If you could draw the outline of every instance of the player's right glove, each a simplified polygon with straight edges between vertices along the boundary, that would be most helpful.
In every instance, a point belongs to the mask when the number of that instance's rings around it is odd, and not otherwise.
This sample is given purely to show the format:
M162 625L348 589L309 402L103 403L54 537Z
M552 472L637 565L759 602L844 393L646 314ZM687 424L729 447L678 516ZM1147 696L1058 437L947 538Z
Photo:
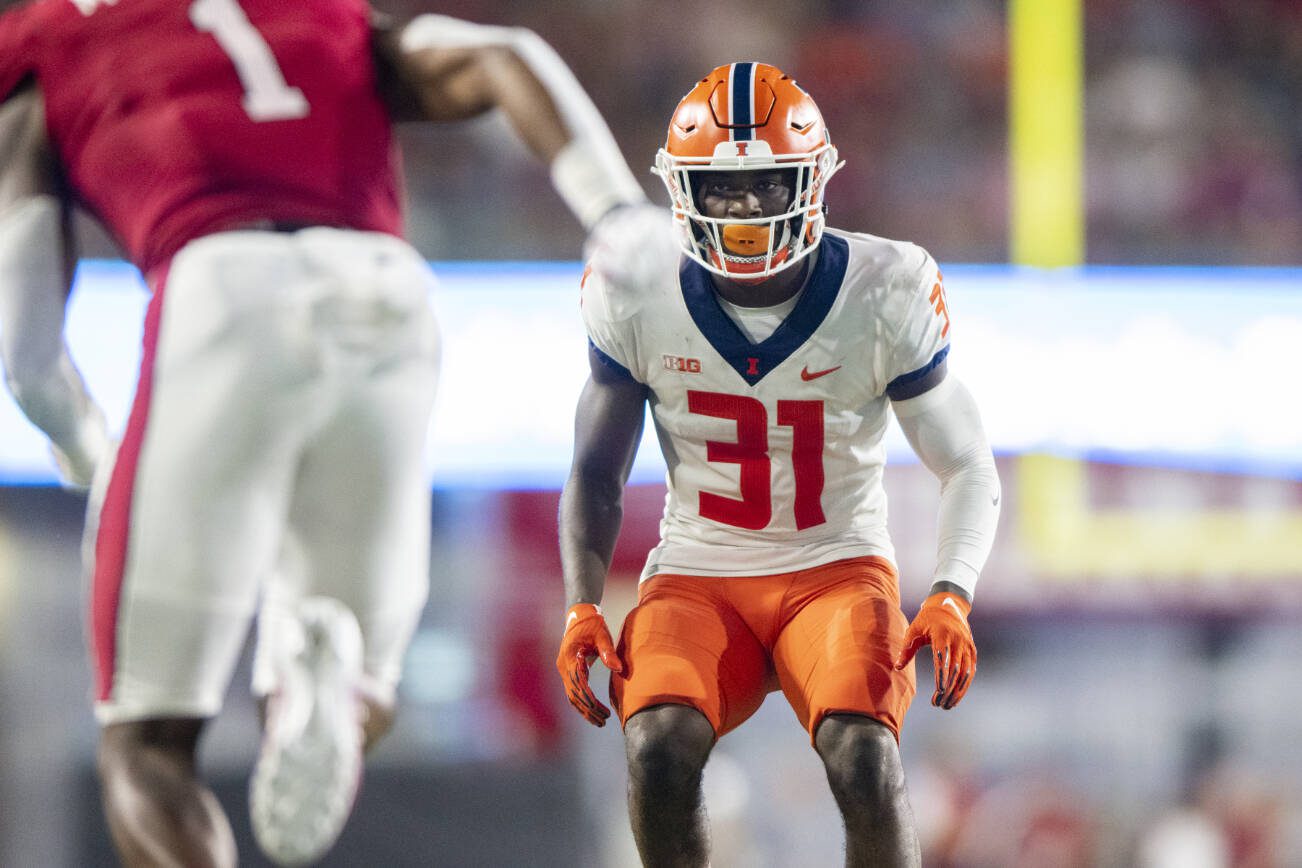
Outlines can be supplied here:
M569 701L589 722L598 727L603 727L611 711L594 696L589 684L590 663L598 657L613 673L623 673L623 666L616 653L611 634L599 607L590 603L579 603L569 609L556 665L564 683Z
M908 664L923 645L931 644L936 678L936 688L931 704L946 709L952 709L965 695L975 672L977 659L976 647L967 619L971 606L968 601L953 593L940 592L929 595L905 633L904 648L894 668L901 670Z

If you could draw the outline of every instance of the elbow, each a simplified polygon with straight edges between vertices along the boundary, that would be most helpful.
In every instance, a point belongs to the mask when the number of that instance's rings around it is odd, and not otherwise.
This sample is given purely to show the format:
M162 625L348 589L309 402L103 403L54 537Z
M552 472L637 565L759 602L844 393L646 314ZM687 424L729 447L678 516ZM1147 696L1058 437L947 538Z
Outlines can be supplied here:
M959 461L952 463L942 472L936 474L940 482L942 499L946 497L957 497L966 501L983 503L985 508L992 508L997 515L1002 501L1002 485L993 456L987 447Z
M618 515L622 510L622 505L625 475L617 468L604 463L599 466L586 466L581 462L574 465L564 487L563 499L575 505L581 504L584 512L595 511L606 514Z
M552 51L551 47L541 36L531 29L521 26L503 27L505 47L514 53L524 61L530 52L541 51Z
M546 47L547 43L533 31L525 27L482 24L433 13L425 13L412 18L402 29L399 44L404 53L428 50L445 50L462 52L477 62L509 56L522 57L535 46Z
M983 442L978 446L973 446L934 472L944 485L959 480L963 480L999 488L1000 483L992 452L988 445Z
M973 463L970 472L976 476L996 491L1000 490L1001 483L992 452L987 448L982 450L980 454Z
M484 47L480 56L480 63L483 68L495 72L500 78L500 84L518 89L523 79L541 79L541 70L557 57L553 48L534 31L524 27L502 27L500 39Z
M984 465L981 477L986 494L997 515L1002 501L1002 484L992 457L991 455Z
M566 493L572 497L578 496L592 503L607 507L618 508L622 502L624 482L618 474L605 471L592 472L576 467L572 472L566 483Z

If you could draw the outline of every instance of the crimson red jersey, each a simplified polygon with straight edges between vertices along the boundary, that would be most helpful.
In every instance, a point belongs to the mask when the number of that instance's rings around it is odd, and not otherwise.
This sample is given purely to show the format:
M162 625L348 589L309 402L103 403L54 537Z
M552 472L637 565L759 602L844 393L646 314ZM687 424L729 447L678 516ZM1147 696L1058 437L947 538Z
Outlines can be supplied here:
M47 130L79 201L105 223L143 272L163 261L194 237L258 220L321 224L401 234L401 215L398 161L386 110L379 96L370 41L369 6L362 0L38 0L0 16L0 101L33 75L45 98Z

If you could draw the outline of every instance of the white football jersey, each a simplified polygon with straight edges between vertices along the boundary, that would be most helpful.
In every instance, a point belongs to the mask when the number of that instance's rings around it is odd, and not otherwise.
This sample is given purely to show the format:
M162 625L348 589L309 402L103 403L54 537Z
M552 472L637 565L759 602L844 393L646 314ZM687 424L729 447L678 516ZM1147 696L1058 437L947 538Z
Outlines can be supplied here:
M796 306L768 339L753 344L722 309L707 271L686 258L656 286L634 288L613 285L591 271L584 280L582 311L589 338L606 361L649 388L650 409L667 465L668 492L659 545L650 553L642 578L661 573L730 576L774 574L846 558L877 554L893 561L882 478L889 407L888 384L896 394L943 362L948 351L949 316L937 265L924 249L910 243L829 229L823 237L815 265Z

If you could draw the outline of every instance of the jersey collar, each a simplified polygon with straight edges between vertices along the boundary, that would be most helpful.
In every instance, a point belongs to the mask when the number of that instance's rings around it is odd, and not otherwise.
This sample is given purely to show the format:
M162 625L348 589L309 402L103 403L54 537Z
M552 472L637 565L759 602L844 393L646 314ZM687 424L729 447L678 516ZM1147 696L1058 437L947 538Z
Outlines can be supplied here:
M826 317L836 299L844 278L848 262L848 243L843 239L824 233L819 254L802 296L793 310L770 336L760 343L752 343L724 311L717 297L708 271L692 260L685 258L680 269L680 284L686 306L695 324L719 355L728 362L749 385L754 386L789 357L810 338Z

